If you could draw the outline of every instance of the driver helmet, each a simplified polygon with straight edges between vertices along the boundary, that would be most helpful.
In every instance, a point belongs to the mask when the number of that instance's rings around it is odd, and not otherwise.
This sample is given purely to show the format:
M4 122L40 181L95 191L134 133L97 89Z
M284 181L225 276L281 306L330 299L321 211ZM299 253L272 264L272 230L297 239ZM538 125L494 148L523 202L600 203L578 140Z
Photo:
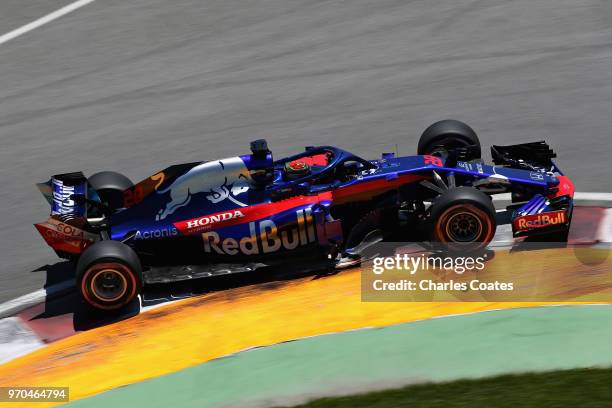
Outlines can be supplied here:
M300 159L285 163L285 171L288 178L293 180L301 178L306 176L311 173L311 169L309 164Z

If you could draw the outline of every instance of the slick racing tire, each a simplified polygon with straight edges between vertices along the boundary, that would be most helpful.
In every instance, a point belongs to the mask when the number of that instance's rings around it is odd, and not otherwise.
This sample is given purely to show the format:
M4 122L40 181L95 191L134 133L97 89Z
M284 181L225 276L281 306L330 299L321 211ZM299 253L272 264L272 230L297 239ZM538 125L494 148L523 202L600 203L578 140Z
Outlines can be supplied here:
M493 239L496 230L495 209L489 196L471 187L458 187L447 190L433 201L430 213L431 229L430 233L432 242L441 244L441 249L453 252L476 251L485 248Z
M133 301L140 292L142 284L142 269L140 261L136 253L129 246L117 241L108 240L98 242L86 249L77 262L76 276L77 288L84 302L95 309L106 311L117 310Z
M119 173L110 171L102 171L94 174L88 178L88 182L96 191L100 197L101 201L113 211L123 207L123 191L133 186L132 180Z
M442 120L431 125L424 131L419 140L417 152L418 155L431 155L441 150L447 150L469 146L475 146L474 151L465 160L481 159L481 147L480 142L474 130L469 126L461 121L453 120Z

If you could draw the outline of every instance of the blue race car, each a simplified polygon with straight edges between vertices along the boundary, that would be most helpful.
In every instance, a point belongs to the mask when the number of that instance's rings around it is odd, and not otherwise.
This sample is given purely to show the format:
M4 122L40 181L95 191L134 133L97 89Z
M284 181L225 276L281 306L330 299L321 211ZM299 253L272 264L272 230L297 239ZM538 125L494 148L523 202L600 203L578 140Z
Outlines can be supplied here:
M400 157L385 152L378 160L367 160L342 149L330 146L306 147L304 152L275 161L264 139L252 142L250 154L225 159L171 166L134 185L126 176L113 172L100 172L87 178L80 172L56 175L38 186L53 207L48 221L34 225L59 256L76 261L78 290L86 303L99 310L116 310L132 301L139 293L143 284L181 280L255 270L264 266L318 261L336 268L358 262L361 249L369 243L384 239L397 241L422 240L438 243L449 251L481 250L492 240L496 230L496 213L490 195L511 192L513 236L556 241L566 241L573 208L573 185L552 160L556 154L543 142L491 147L493 165L483 163L478 137L470 127L460 121L444 120L431 125L420 138L417 155Z

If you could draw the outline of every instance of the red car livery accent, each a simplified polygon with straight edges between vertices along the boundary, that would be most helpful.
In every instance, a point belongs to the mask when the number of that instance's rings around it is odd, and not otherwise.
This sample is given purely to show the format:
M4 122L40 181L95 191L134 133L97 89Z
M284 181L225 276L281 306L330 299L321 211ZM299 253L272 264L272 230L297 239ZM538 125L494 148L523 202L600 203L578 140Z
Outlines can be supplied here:
M71 254L80 254L89 246L95 242L95 236L74 226L59 221L51 217L50 219L43 223L38 223L34 225L49 246L53 248L54 250Z
M428 155L424 155L423 157L424 159L424 163L426 164L430 164L439 167L443 167L443 163L440 157Z
M301 158L292 162L291 163L291 164L296 163L302 163L306 164L310 166L326 166L329 162L329 158L327 154L316 154L318 155L309 156Z
M568 196L573 197L574 193L574 185L572 181L566 176L555 176L559 181L556 192L551 198L559 197L564 196Z
M275 214L306 205L320 203L318 202L331 199L331 193L330 192L320 194L311 196L300 196L276 202L256 205L210 214L200 217L174 223L174 225L183 235L189 235L207 231L213 228L217 229L250 222L269 217Z

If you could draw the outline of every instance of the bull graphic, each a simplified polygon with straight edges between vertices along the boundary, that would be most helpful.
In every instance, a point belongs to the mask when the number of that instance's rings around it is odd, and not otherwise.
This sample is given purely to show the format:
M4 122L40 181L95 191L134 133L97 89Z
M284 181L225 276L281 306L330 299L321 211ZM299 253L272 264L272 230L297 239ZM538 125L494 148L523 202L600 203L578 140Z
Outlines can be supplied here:
M199 164L178 178L164 190L159 190L157 194L163 194L170 192L170 201L156 214L156 221L161 221L179 209L188 205L193 195L200 193L207 193L206 198L214 204L227 199L242 207L248 206L236 197L247 192L250 186L250 175L242 159L237 157Z
M238 183L227 184L227 177L224 182L221 186L212 188L209 192L211 194L206 196L208 200L215 204L224 200L228 199L238 205L243 207L247 205L237 200L234 196L241 194L245 192L249 189L248 185L237 184L244 178L245 179L247 178L240 174Z

